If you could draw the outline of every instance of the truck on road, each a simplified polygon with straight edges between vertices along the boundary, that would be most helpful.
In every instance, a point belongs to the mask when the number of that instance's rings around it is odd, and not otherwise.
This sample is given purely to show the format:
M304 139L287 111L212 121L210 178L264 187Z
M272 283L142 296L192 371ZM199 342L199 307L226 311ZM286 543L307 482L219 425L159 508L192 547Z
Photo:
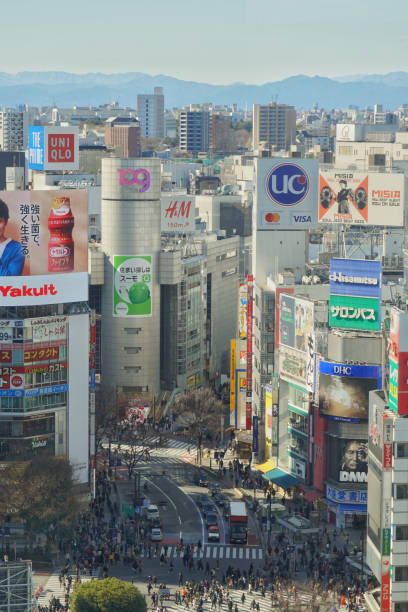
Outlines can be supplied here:
M230 543L235 543L246 544L248 535L248 517L245 503L241 501L237 502L230 502L228 510L229 533L230 539Z

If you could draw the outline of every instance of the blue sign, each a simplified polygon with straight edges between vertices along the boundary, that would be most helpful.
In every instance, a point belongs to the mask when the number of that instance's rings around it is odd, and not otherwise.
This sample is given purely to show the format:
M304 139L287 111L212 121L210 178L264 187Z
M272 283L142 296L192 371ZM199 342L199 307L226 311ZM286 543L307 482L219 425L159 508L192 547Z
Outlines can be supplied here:
M309 177L304 168L297 164L288 162L290 163L282 163L274 167L267 176L266 181L266 191L270 198L279 205L286 207L295 206L301 203L305 198L309 192L310 182Z
M258 431L258 420L259 420L257 416L253 416L253 424L252 422L253 430L252 450L254 454L258 454L259 447L258 440L259 442Z
M0 397L23 397L24 395L24 390L18 390L6 389L4 390L0 390Z
M330 294L346 296L371 297L381 299L381 291L382 265L381 261L373 260L343 259L335 258L330 260Z
M58 385L55 385L30 389L25 391L25 396L28 397L43 395L48 395L53 393L62 392L66 392L69 388L69 384L62 384Z
M44 170L44 126L29 126L28 159L28 164L30 169L37 170Z
M336 363L325 361L320 361L320 373L338 376L354 378L372 378L377 379L378 384L378 388L381 388L381 366L359 365L353 365L341 363Z
M91 391L95 391L95 371L93 368L90 372L90 389Z

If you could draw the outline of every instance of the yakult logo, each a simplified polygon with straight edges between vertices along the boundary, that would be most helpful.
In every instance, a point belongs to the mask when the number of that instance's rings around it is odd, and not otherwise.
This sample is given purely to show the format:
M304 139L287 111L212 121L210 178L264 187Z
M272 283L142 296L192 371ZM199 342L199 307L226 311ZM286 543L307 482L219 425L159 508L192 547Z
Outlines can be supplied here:
M274 167L269 173L266 179L266 190L269 197L276 203L281 206L294 206L300 204L308 194L310 183L308 175L302 167L293 163L282 163Z
M131 186L135 184L141 187L138 191L142 193L146 192L150 186L150 174L147 170L142 168L138 169L133 169L130 168L126 169L119 169L117 170L120 176L120 185L124 185Z

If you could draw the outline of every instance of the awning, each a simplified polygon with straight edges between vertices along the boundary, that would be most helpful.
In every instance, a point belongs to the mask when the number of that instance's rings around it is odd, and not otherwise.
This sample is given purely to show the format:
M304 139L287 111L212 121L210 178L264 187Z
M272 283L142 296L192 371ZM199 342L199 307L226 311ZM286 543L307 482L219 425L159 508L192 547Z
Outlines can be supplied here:
M264 473L267 472L274 470L276 467L276 461L272 460L269 460L265 462L254 466L254 470L255 469Z
M287 489L298 484L299 480L294 476L278 468L272 470L264 473L264 477L275 484L279 487L283 489Z
M303 496L305 501L311 502L324 497L325 496L323 492L320 492L316 490L305 490L303 491L304 495Z

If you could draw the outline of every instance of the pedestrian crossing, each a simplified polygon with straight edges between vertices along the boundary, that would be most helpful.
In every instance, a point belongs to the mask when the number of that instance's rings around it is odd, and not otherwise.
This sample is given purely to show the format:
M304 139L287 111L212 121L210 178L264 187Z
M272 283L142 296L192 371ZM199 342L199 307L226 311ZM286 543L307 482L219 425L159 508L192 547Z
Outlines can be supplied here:
M197 452L197 447L185 441L171 438L162 440L162 445L159 446L160 438L157 434L152 434L146 438L142 444L138 444L132 445L132 451L139 455L139 459L136 465L136 469L165 464L179 465L184 462L191 463L195 461ZM123 463L114 467L117 473L127 472L127 467ZM130 446L126 444L121 444L119 450L118 456L130 449ZM111 457L115 458L115 451L119 446L115 443L111 443ZM107 442L104 442L103 447L105 452L109 446ZM147 448L149 459L145 454Z
M55 572L50 575L39 596L38 600L38 604L44 606L49 605L52 598L53 597L60 600L61 604L65 604L65 595L66 591L63 584L60 581L60 572ZM84 582L97 578L97 576L92 577L88 575L85 576L81 575L80 580ZM70 593L71 595L75 584L76 573L72 577L72 583Z
M263 549L258 547L237 547L228 545L216 544L204 544L200 551L196 546L191 554L192 559L201 559L205 561L217 560L236 561L258 561L263 559ZM141 551L140 556L152 558L159 557L163 554L167 555L168 559L183 559L185 553L178 546L170 545L167 548L167 554L165 547L159 545L156 552L156 547L151 544L150 551L147 549Z

